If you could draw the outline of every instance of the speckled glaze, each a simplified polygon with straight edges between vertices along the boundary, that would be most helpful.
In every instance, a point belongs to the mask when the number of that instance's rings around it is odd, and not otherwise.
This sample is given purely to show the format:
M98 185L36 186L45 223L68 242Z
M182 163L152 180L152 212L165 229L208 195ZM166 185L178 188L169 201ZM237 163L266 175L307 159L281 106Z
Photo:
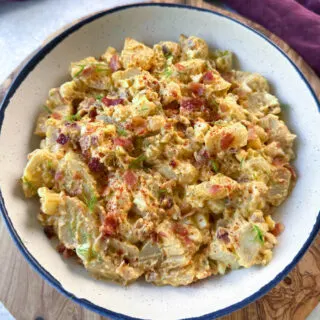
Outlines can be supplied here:
M231 19L205 10L170 5L150 4L123 7L99 14L69 29L55 38L33 57L20 73L13 83L1 108L0 119L1 130L0 143L0 181L1 191L0 204L3 217L15 242L27 260L42 276L61 292L84 306L104 315L117 319L141 318L158 319L196 318L211 319L236 310L258 298L272 288L296 264L308 247L319 229L320 185L319 147L320 131L319 103L305 79L285 54L259 34ZM109 282L93 280L82 267L62 259L45 236L36 218L39 207L38 200L25 200L18 183L29 152L39 146L39 140L32 134L39 108L45 100L48 90L66 80L69 63L90 55L100 55L109 44L120 49L126 35L151 45L162 40L177 40L180 33L202 37L212 46L231 50L237 55L238 67L244 70L259 72L268 79L281 102L290 106L284 114L291 130L298 135L296 146L297 158L294 164L298 173L297 185L290 197L277 211L275 217L285 224L286 229L279 239L279 244L274 251L274 258L268 266L234 271L222 277L211 278L185 288L155 287L142 281L125 288Z

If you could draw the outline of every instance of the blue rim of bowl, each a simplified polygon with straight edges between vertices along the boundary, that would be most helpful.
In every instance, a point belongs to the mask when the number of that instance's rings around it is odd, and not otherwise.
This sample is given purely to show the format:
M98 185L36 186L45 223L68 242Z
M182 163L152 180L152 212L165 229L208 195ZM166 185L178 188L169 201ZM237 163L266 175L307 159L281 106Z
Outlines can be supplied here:
M250 30L261 37L279 51L291 64L305 83L316 103L318 107L318 111L320 111L320 104L313 90L305 77L298 68L286 54L276 45L261 33L233 18L226 16L223 14L206 9L180 4L154 3L139 3L117 7L97 13L80 21L59 34L38 51L34 55L23 67L14 80L6 94L2 103L0 111L0 134L3 122L5 110L15 92L26 77L45 56L58 44L69 35L83 26L103 16L128 9L140 7L161 7L178 8L199 11L221 16L234 22ZM103 308L85 299L79 298L64 289L60 283L47 271L38 262L31 254L24 245L21 239L17 233L7 212L1 190L0 188L0 208L2 215L10 234L19 250L32 267L36 271L53 287L68 298L82 306L103 316L119 319L141 320L142 319L129 316ZM244 307L258 299L264 295L282 280L293 268L302 257L316 236L320 228L320 212L319 212L315 223L307 240L294 258L272 281L260 288L257 292L237 303L214 312L197 317L185 318L189 320L207 320L223 316Z

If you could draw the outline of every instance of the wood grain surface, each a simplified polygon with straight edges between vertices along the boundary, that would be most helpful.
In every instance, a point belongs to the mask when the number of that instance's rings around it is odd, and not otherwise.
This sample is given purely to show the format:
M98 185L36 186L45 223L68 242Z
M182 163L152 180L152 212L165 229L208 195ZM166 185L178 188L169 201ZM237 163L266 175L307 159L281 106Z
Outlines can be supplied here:
M0 221L0 299L16 319L28 320L32 319L59 320L97 320L107 319L81 307L63 296L50 286L31 268L18 251L8 233L1 219ZM304 320L320 301L320 234L299 263L284 280L261 299L236 312L223 318L223 320L263 320L267 319L288 320ZM189 0L185 1L152 1L156 2L165 2L184 3L214 10L235 18L263 33L286 52L305 75L314 89L318 97L320 97L320 83L319 79L299 55L280 39L260 26L237 15L215 7L207 2L196 0ZM0 87L0 102L7 89L20 68L19 66Z

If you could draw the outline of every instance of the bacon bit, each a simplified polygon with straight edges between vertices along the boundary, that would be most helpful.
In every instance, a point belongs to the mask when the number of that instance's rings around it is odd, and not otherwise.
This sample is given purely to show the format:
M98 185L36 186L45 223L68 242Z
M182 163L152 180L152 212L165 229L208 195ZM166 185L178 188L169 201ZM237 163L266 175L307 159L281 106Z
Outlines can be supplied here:
M202 96L204 94L205 90L205 88L203 84L193 82L189 84L189 88L191 91L193 93L198 96Z
M170 164L170 167L171 165L174 169L177 165L177 162L175 160L171 160L169 164Z
M121 146L125 149L128 150L128 151L133 149L133 144L131 140L127 138L123 138L117 137L113 139L113 143L117 146Z
M86 66L82 72L81 71L81 76L89 76L92 72L93 71L93 67L91 66Z
M44 230L45 235L50 239L54 237L55 235L54 229L53 226L45 226L43 232Z
M60 114L56 112L55 112L51 114L52 117L57 120L61 120L62 117L61 114Z
M295 180L297 179L297 175L295 170L290 164L286 164L284 167L289 170L292 176L292 179Z
M215 195L223 190L223 187L219 185L214 185L209 188L209 192L213 195Z
M107 106L113 106L117 105L122 104L124 103L124 99L120 98L116 99L112 99L105 97L100 100Z
M114 72L120 69L121 67L120 61L119 60L119 56L116 54L114 54L111 58L109 64L110 70L111 68L112 72Z
M258 137L254 128L250 127L248 130L248 141L252 140L256 140Z
M107 214L107 215L104 220L101 232L107 237L111 237L115 235L119 224L115 215L113 214Z
M172 128L172 124L168 122L167 122L164 127L166 128L164 129L168 129L167 130Z
M174 223L173 228L173 232L183 237L187 236L188 234L188 229L181 224L179 223Z
M228 133L226 133L226 135L225 133L221 139L220 144L221 149L224 150L228 149L228 148L232 143L234 140L234 136L232 134Z
M218 228L217 231L216 236L217 234L217 239L222 240L225 244L226 242L226 244L230 242L229 236L227 235L229 235L227 231L223 228Z
M166 238L167 236L167 234L161 231L159 233L158 231L158 236Z
M119 249L116 253L118 254L116 255L122 256L124 253L125 252L121 249Z
M185 67L179 63L176 63L175 66L177 69L177 70L182 71L186 70L185 69Z
M69 139L70 138L62 133L58 136L58 137L56 141L58 143L62 145L65 145L68 141Z
M54 179L55 181L59 181L63 179L64 176L62 172L60 171L56 171Z
M63 252L62 254L65 259L67 259L71 257L75 256L75 252L71 249L66 248Z
M204 106L205 102L204 99L200 98L183 98L180 105L182 109L184 109L187 111L200 111L201 107Z
M57 249L58 253L62 254L64 258L69 258L75 255L74 251L71 249L66 248L64 245L65 244L60 243L57 247Z
M284 158L280 157L275 157L272 162L272 165L279 167L277 166L283 166L286 162L286 160Z
M94 172L99 172L104 170L104 165L100 162L100 158L96 157L92 157L94 158L91 158L88 164L89 169Z
M61 255L66 248L61 242L57 247L58 254L59 252Z
M208 84L208 83L212 83L214 79L214 77L212 71L207 71L203 76L202 81L203 79L203 83Z
M90 110L89 115L90 119L93 121L94 121L98 113L97 112L96 108L92 108L94 109Z
M284 226L282 223L276 223L274 228L271 232L273 235L277 237L278 236L283 232L285 227Z
M129 170L125 172L123 177L126 184L131 188L135 186L138 181L138 179L136 175L130 170Z
M155 243L159 242L159 236L157 232L153 231L152 231L150 235L151 240L154 244Z

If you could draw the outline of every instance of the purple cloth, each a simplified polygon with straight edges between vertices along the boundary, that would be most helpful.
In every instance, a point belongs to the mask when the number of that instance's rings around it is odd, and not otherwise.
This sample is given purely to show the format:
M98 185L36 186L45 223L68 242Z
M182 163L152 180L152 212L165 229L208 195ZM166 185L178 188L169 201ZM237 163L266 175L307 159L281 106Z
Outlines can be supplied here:
M316 14L320 8L320 1L314 0L300 0L298 1L316 12L312 12L294 0L224 0L228 5L244 16L262 25L285 41L302 56L309 65L320 75L320 15Z

